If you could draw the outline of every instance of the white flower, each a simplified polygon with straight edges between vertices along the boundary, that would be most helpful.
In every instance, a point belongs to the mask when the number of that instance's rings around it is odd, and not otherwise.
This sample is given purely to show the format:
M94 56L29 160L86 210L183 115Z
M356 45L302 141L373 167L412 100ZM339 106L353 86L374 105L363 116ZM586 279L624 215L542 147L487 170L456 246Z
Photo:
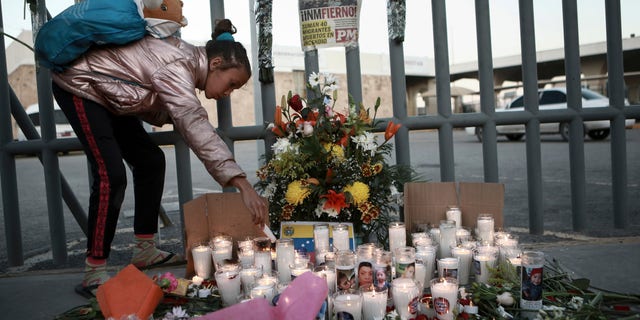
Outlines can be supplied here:
M171 312L169 312L164 316L163 320L172 320L185 319L189 319L189 317L188 313L179 306L175 307L173 307Z
M578 310L583 306L584 300L582 297L574 296L568 304L568 308L569 307L573 309Z
M542 309L538 311L540 314L551 317L551 319L562 318L564 309L566 308L555 306L550 305L552 306L543 305Z
M309 76L309 80L308 78L309 85L310 85L313 87L317 86L319 84L320 76L318 73L314 72L312 72Z
M364 133L357 136L351 137L351 138L357 145L357 147L362 149L365 151L370 151L372 156L374 155L377 148L376 137L373 133L369 132L364 132Z
M262 196L268 199L271 199L275 193L275 192L277 185L274 180L268 184L263 193Z
M286 138L278 138L274 144L273 143L272 150L273 150L276 157L277 157L281 154L287 152L297 152L297 147L291 144L289 140Z
M325 82L324 80L325 85L330 85L328 86L337 85L337 80L333 74L329 73L323 73L324 78Z
M314 131L314 128L310 121L304 121L300 126L298 129L302 134L302 136L307 137L312 136Z
M514 304L514 299L511 293L507 291L506 291L496 297L496 300L500 305L505 306L510 306Z
M324 95L331 96L333 92L339 88L339 86L335 84L330 84L332 85L325 86L322 88L322 92Z
M461 299L466 299L466 298L468 294L466 291L465 287L460 287L459 290L459 292Z
M196 275L192 278L192 283L197 286L200 286L204 280L203 278Z
M497 310L501 317L508 319L513 319L513 316L505 311L504 307L503 306L499 306L497 309Z

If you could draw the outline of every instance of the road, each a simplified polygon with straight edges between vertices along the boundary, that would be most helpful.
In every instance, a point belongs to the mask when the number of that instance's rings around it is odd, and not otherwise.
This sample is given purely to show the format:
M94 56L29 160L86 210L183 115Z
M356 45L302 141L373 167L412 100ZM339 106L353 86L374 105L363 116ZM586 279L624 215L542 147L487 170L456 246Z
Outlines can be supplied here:
M585 151L587 215L587 231L578 235L572 232L568 144L558 136L543 136L542 145L543 168L542 166L544 226L547 235L575 237L609 237L640 236L640 160L640 129L627 130L628 204L631 225L624 229L613 229L610 140L599 141L585 140ZM51 268L49 247L50 239L42 166L36 157L24 157L16 160L25 266L17 269L42 268ZM504 207L505 227L527 233L528 221L525 145L524 141L512 142L500 136L498 146L499 170L500 182L505 183L505 203ZM456 181L483 181L482 146L475 138L457 129L454 133L454 147ZM178 196L175 174L175 158L173 147L165 147L167 166L163 204L175 226L161 229L160 235L164 245L180 251L182 240L178 207ZM429 181L440 181L437 131L422 131L411 133L411 157L413 167ZM89 194L87 162L82 154L71 154L59 158L61 171L81 204L87 206ZM113 259L128 259L132 228L133 187L128 187L114 246ZM65 227L69 253L68 266L81 266L83 260L82 255L85 245L84 235L65 206ZM199 160L192 154L191 162L194 196L220 190L219 185L207 174ZM255 181L255 172L258 166L257 142L239 142L235 146L239 164L246 170L251 180ZM0 273L7 269L6 239L3 235L0 240ZM0 224L4 225L4 216L0 214Z

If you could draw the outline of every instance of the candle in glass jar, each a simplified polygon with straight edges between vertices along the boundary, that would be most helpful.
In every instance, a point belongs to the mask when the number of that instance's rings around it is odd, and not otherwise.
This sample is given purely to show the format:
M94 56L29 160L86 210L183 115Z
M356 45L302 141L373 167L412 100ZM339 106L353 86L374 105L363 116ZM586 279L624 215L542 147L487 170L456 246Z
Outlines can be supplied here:
M445 258L437 260L438 270L438 275L440 278L447 277L458 279L458 268L459 262L458 258L448 257L450 258Z
M327 283L329 290L329 294L333 294L336 290L336 270L325 265L314 268L314 272L316 275L325 279Z
M490 214L479 214L477 220L476 233L481 242L485 242L490 245L493 245L494 237L494 217Z
M222 302L224 306L230 306L238 302L238 298L240 297L241 289L241 278L239 274L239 266L225 266L218 269L215 274L215 279L221 296Z
M247 267L243 267L240 272L241 282L243 291L245 296L249 296L251 288L255 281L262 276L262 271L254 266L249 266Z
M406 246L406 228L404 222L391 222L389 226L389 231L388 229L389 237L389 243L390 251L393 252L398 248Z
M451 257L451 247L456 245L457 241L456 240L456 229L455 222L450 220L442 220L439 225L440 235L440 257L444 258Z
M387 292L387 288L377 290L373 287L366 288L362 287L361 290L363 298L363 306L362 315L364 319L383 319L386 313L387 301L388 294Z
M487 284L489 279L490 273L489 268L495 268L497 260L498 251L497 247L492 247L488 246L486 247L478 247L475 252L473 257L473 261L475 272L475 278L476 282Z
M350 250L349 239L348 225L344 224L336 224L338 225L333 225L332 232L333 246L335 251L344 250Z
M272 271L272 259L271 252L269 251L256 251L254 254L254 262L255 266L261 269L263 273L271 273Z
M192 254L194 266L195 273L200 277L204 279L210 278L212 269L212 261L211 250L209 246L203 245L198 245L192 249Z
M414 306L413 300L418 298L422 290L418 285L417 282L412 279L406 278L396 278L391 285L391 295L397 311L401 319L410 319L415 317L418 310Z
M337 291L333 296L333 307L335 319L347 319L362 320L362 295L359 291L351 290ZM347 313L350 317L346 315Z
M253 285L250 292L250 296L252 299L261 298L266 299L270 304L276 294L276 283L270 279L264 278L259 278Z
M276 266L278 273L280 283L287 283L291 281L291 275L290 266L294 261L295 254L295 250L294 246L293 239L289 238L284 238L276 240Z
M318 223L313 225L314 243L314 247L316 251L329 248L329 225L326 223Z
M454 221L455 223L456 228L460 228L461 226L461 211L459 207L454 205L452 205L447 208L446 213L446 219L449 220Z
M463 247L453 247L452 250L452 256L458 259L458 277L459 285L464 285L468 284L470 274L470 270L472 262L473 253L471 249Z
M450 278L439 278L431 280L431 290L433 306L436 312L437 319L446 320L453 320L457 303L458 289L458 285L456 279Z
M435 245L428 245L426 246L418 246L416 249L416 260L420 259L423 263L425 267L425 277L422 283L424 289L429 288L431 279L432 279L436 270L436 254L437 250Z

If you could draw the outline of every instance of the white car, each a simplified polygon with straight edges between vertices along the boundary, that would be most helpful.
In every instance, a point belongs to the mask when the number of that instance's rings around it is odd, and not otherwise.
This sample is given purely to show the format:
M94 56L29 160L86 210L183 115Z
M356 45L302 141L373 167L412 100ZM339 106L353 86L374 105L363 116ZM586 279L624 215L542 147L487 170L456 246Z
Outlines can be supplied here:
M56 129L57 134L57 138L72 137L76 136L64 113L60 108L54 100L54 118ZM34 104L27 107L25 111L33 123L38 133L41 134L40 121L40 117L39 108L38 104ZM18 141L23 141L27 140L22 130L18 129L17 136Z
M567 99L566 88L552 88L539 90L539 110L562 109L567 108ZM609 136L610 132L610 120L584 121L584 133L594 140L602 140ZM587 89L582 89L582 108L603 107L609 107L609 99L603 95ZM525 124L514 124L512 125L500 125L496 127L497 135L505 135L509 140L516 141L521 139L525 134ZM560 134L565 141L568 141L569 135L569 123L565 122L559 123L540 123L540 134ZM524 110L524 97L520 96L515 99L504 109L497 109L496 112L504 112ZM482 127L465 127L467 133L477 136L478 140L482 142ZM635 119L626 119L625 123L625 127L630 128L634 125ZM628 105L626 99L624 104Z

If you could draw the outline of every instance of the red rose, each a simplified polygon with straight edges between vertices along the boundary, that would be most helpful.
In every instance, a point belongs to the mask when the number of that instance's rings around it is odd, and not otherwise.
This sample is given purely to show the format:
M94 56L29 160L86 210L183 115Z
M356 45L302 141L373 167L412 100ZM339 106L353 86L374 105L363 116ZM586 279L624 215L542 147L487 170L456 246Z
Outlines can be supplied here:
M302 110L303 106L301 97L297 94L295 95L293 95L287 102L289 106L297 112L301 112L299 111Z

